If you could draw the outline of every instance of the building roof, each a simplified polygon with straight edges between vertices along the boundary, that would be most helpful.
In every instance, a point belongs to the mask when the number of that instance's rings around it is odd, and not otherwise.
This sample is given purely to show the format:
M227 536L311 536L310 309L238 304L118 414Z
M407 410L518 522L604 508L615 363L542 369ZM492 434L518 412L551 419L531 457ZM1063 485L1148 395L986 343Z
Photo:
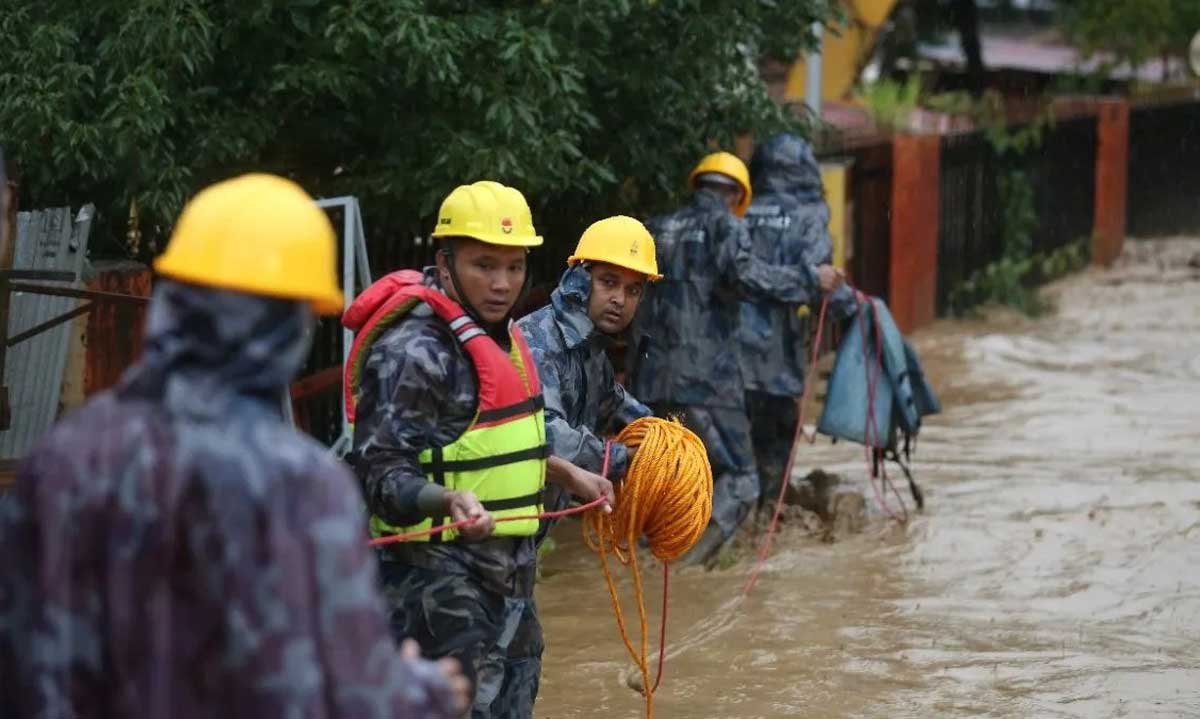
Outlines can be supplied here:
M1086 60L1077 49L1046 33L1006 34L985 31L981 37L981 46L984 64L989 70L1014 70L1051 75L1075 73L1093 73L1115 60L1110 56L1099 55ZM965 59L956 35L949 41L939 45L922 44L918 50L921 57L944 66L961 67L965 65ZM1145 63L1133 74L1126 65L1113 69L1107 75L1113 79L1128 80L1135 76L1139 81L1152 82L1162 81L1164 60L1156 59ZM1185 72L1184 64L1176 58L1168 58L1167 63L1168 77L1175 77Z

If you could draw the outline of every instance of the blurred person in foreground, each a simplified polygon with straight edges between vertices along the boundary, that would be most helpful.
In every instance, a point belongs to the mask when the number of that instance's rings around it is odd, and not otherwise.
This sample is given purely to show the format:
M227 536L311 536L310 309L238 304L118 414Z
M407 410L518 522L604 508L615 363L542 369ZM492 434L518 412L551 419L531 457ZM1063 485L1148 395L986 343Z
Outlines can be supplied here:
M143 358L117 384L59 423L22 462L13 495L0 502L0 706L5 717L82 717L450 719L463 711L470 688L454 664L422 661L412 643L398 650L388 630L358 495L350 475L318 445L282 422L279 403L308 353L315 313L336 314L342 307L332 226L306 193L288 180L268 175L246 175L206 188L183 209L166 252L154 263L160 277L149 305Z

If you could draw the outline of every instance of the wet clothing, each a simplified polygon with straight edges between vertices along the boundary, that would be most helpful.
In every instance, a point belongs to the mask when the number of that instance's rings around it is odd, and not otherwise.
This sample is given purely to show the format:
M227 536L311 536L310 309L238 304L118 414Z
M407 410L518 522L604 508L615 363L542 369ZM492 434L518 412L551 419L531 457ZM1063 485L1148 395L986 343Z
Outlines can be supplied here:
M649 409L631 395L617 381L606 351L615 339L597 331L588 314L592 277L584 265L576 265L565 272L548 305L523 318L518 324L524 332L539 369L546 404L547 436L553 454L591 472L600 473L604 466L605 434L615 433L634 420L651 414ZM627 449L618 442L613 442L610 451L608 478L615 481L624 476L627 465ZM557 487L546 487L547 510L561 510L568 506L570 498ZM544 537L549 528L546 522L538 537Z
M904 472L917 509L924 509L924 497L910 469L911 454L924 416L939 413L942 407L926 378L914 348L900 333L884 301L873 297L862 297L862 303L844 335L829 380L822 414L817 424L817 431L835 439L844 439L868 445L872 458L871 477L879 477L886 459L894 460Z
M419 304L427 308L451 330L472 366L477 384L476 414L467 430L450 444L426 447L417 457L428 483L417 494L418 507L427 517L416 525L397 526L374 514L368 523L373 537L430 530L437 524L450 523L444 506L447 492L471 492L496 521L492 537L527 537L535 535L540 524L535 516L540 511L549 450L545 434L544 402L532 354L515 322L507 325L508 350L502 348L467 310L438 289L424 284L422 272L404 269L385 276L366 289L343 315L342 323L356 334L345 364L344 377L346 416L354 422L363 366L378 335L402 320ZM415 542L453 542L461 533L452 527L431 535L412 537ZM437 501L430 506L420 507L427 495Z
M485 661L495 648L504 626L505 610L505 597L487 589L481 582L468 580L461 575L441 572L412 564L386 561L381 563L384 597L391 610L390 619L392 634L399 639L410 638L416 640L429 657L455 657L462 665L464 674L471 681L476 693L476 708L485 709L490 705L486 685L499 683L481 681L481 671ZM472 718L487 716L473 709Z
M899 331L884 301L878 298L865 298L858 316L845 333L829 380L826 399L817 429L828 436L895 451L901 437L906 448L918 434L923 416L940 413L942 407L926 378L915 350Z
M533 716L533 707L539 690L544 642L542 630L535 599L510 599L506 601L504 623L497 646L485 661L479 692L484 695L481 702L477 697L476 710L473 719L527 719Z
M159 717L233 719L267 717L452 717L453 696L433 663L403 661L387 632L375 561L364 543L366 528L352 478L316 443L298 434L281 421L280 398L307 355L310 312L298 303L205 289L160 279L150 304L144 355L113 390L98 395L52 430L21 465L13 494L0 503L0 702L5 717Z
M747 413L751 428L751 439L759 480L760 494L758 502L760 508L772 508L780 490L783 477L795 437L796 426L799 420L796 398L750 390L746 392Z
M816 281L813 268L807 264L775 265L755 258L747 224L735 216L717 194L698 190L691 205L671 215L650 220L646 224L656 242L658 265L665 278L651 287L638 312L630 361L633 393L661 414L671 409L692 415L690 427L705 439L714 476L714 502L712 523L728 539L757 501L758 483L748 422L745 412L744 384L737 341L741 297L796 303L808 301Z
M606 351L614 340L596 329L588 314L592 275L582 264L566 269L548 304L519 321L538 366L546 405L547 437L553 454L598 475L604 468L605 433L616 432L635 419L652 414L617 382ZM533 598L523 601L510 601L506 633L494 655L501 668L494 670L497 698L491 703L492 716L520 719L531 717L541 672L542 630ZM611 443L608 476L614 482L624 476L628 462L628 450L619 442ZM558 487L548 486L545 490L546 511L566 509L572 497ZM552 528L554 520L543 520L536 542L540 544Z
M447 446L460 437L472 423L478 406L478 386L474 366L448 326L424 303L416 305L402 320L384 330L370 347L361 375L351 460L362 483L369 512L396 526L412 525L440 510L440 495L430 502L429 491L441 489L429 482L418 457L427 448ZM397 639L416 638L431 657L451 656L459 660L476 689L475 717L486 716L487 702L481 668L500 637L506 598L531 598L536 568L536 555L532 537L493 537L480 541L394 543L380 549L384 593L390 609L392 632ZM507 329L492 330L491 337L506 351L510 349ZM425 284L440 289L433 267L425 270Z
M439 488L429 482L418 458L423 449L449 445L466 431L475 416L478 400L475 370L450 328L425 305L417 304L402 321L384 330L371 346L361 376L351 460L360 479L369 511L395 527L413 525L430 515L428 503L423 507L422 493ZM479 542L399 543L383 547L380 558L472 578L500 596L531 596L536 556L528 538L498 537ZM425 282L432 287L439 287L433 267L425 271ZM493 338L507 350L508 336L506 331L493 333Z
M750 234L744 221L733 215L719 196L703 189L695 194L693 204L671 215L649 220L646 225L656 241L658 266L665 278L649 287L635 321L635 351L630 358L633 394L643 401L744 409L742 374L735 340L739 323L739 301L742 297L769 298L795 303L806 302L816 281L808 265L783 266L769 264L754 257Z
M817 266L832 263L832 244L829 233L829 209L825 202L819 165L808 143L796 136L784 134L772 138L757 148L752 159L753 200L746 216L756 258L766 263L785 266L804 265L809 269L804 275L812 281L804 290L805 297L800 303L761 297L743 299L741 304L739 335L746 391L759 391L779 397L799 397L802 393L807 360L805 345L822 300L822 293L817 282ZM854 314L856 305L852 289L845 285L830 296L830 319L839 320ZM799 317L796 311L801 304L808 305L811 311L807 317Z

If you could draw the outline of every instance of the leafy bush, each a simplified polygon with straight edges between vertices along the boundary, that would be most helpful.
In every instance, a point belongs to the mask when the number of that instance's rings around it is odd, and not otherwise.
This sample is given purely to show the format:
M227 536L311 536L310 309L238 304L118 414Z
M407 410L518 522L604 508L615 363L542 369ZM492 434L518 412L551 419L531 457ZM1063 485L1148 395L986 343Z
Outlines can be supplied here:
M712 144L731 147L735 134L795 129L795 121L769 97L756 69L761 56L792 58L802 49L812 22L831 13L829 0L635 0L575 1L391 0L245 0L241 2L96 0L84 4L62 0L8 0L0 24L0 140L17 166L26 207L94 201L101 212L100 251L116 253L131 200L139 204L145 248L159 248L184 200L204 184L252 168L291 175L316 195L358 194L375 242L427 233L439 200L458 183L487 177L520 187L532 201L538 225L566 246L588 222L607 212L653 212L677 200L690 165Z
M908 127L911 114L919 106L922 88L918 73L911 73L904 82L887 79L863 86L860 92L861 97L873 122L880 128L888 130L901 130Z

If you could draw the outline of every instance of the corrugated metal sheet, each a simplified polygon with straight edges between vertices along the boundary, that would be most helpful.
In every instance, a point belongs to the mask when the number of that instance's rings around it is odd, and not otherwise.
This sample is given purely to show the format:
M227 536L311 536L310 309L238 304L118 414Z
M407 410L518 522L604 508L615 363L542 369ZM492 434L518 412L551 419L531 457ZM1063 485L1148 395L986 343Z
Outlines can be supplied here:
M10 430L0 432L0 458L18 458L24 456L54 422L57 415L71 325L66 323L24 341L8 351L4 369L4 383L9 389L12 423ZM73 221L69 207L18 213L13 269L71 270L75 275L73 286L79 286L94 207L86 204ZM80 300L27 293L12 293L7 337L13 336L74 308Z

